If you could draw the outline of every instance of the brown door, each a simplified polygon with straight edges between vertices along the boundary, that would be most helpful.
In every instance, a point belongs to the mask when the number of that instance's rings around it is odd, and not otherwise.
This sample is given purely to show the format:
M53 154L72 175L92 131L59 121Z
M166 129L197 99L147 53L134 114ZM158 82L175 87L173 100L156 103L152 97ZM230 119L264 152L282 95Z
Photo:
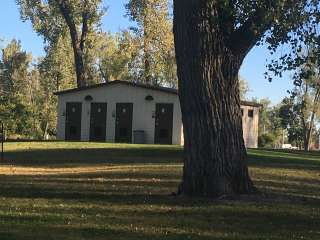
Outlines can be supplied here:
M77 141L81 140L81 125L82 107L82 103L76 102L68 102L70 103L66 103L66 115L65 134L65 140L70 140Z
M132 141L132 124L133 104L131 103L117 103L116 106L116 121L115 138L115 142L122 143L131 143Z
M156 109L155 130L155 144L172 144L172 139L173 119L173 104L156 104Z
M106 125L107 107L107 103L91 103L91 107L90 124L90 141L105 141L106 139Z

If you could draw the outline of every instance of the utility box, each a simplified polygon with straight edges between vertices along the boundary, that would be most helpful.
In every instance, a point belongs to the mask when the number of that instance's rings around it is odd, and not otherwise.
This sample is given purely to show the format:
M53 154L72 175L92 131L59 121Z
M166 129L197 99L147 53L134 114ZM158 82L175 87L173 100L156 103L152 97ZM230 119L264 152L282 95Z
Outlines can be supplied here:
M142 130L136 130L134 131L133 132L133 141L134 139L133 143L136 144L144 144L146 143L145 138L145 132Z

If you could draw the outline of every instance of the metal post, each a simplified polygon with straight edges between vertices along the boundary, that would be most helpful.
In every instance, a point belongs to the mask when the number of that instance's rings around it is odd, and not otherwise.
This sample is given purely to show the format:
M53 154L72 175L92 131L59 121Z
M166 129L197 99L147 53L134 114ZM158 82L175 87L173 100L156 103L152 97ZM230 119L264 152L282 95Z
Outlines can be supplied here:
M1 161L4 161L4 137L5 139L4 134L4 125L2 121L1 123Z

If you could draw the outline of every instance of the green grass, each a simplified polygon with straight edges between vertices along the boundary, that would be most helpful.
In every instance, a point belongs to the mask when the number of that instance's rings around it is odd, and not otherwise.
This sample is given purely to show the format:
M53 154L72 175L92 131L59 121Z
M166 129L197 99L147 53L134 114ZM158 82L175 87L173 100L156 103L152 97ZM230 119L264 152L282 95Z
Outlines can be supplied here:
M77 240L98 239L116 240L129 239L183 239L213 239L231 240L270 239L274 240L295 239L320 239L320 153L309 153L257 150L249 150L250 172L256 185L263 193L258 196L244 196L234 200L216 200L196 198L176 197L169 194L176 190L181 178L182 168L182 149L176 146L124 145L97 143L74 143L52 142L46 143L5 143L6 159L0 166L0 239L33 239L73 239Z

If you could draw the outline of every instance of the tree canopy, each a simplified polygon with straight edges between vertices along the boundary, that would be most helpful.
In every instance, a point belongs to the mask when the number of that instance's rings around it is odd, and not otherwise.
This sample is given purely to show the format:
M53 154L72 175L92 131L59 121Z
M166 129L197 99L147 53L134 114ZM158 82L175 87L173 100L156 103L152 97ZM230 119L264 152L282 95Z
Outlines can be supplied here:
M169 4L168 0L129 0L126 6L128 17L136 24L131 29L137 39L140 39L139 43L140 43L137 57L138 63L140 69L139 74L136 78L149 84L160 85L177 86L177 81L175 59L173 35L172 30L172 19L169 13Z

